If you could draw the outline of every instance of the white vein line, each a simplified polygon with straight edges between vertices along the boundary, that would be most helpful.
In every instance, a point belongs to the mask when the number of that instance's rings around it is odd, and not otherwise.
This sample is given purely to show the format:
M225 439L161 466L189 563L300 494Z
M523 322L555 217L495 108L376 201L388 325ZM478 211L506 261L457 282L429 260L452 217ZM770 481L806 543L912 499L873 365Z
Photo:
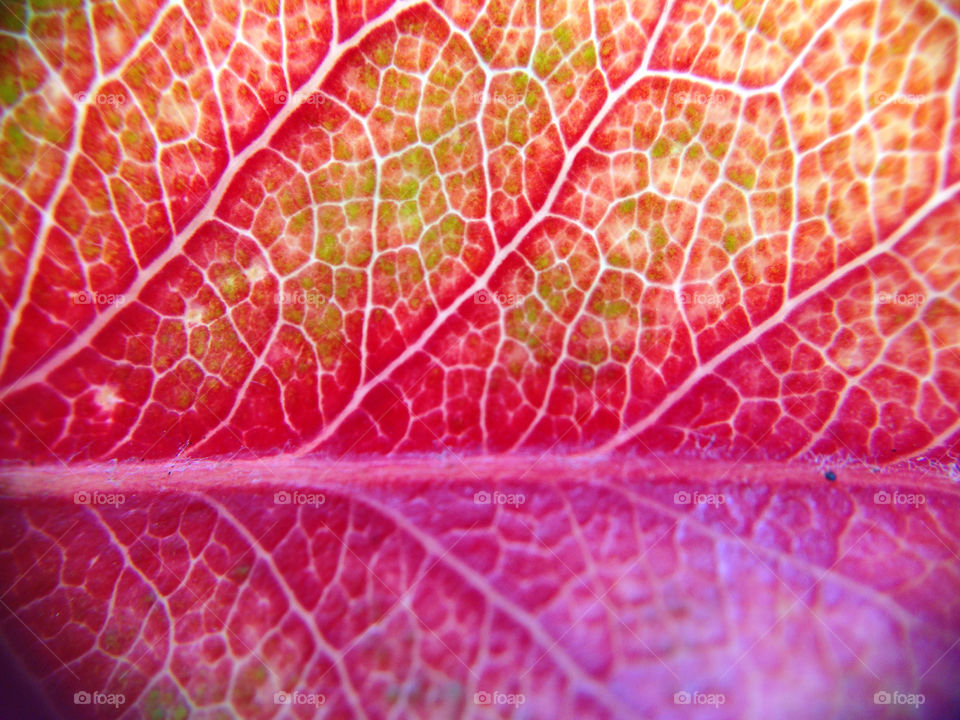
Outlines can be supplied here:
M860 5L865 4L860 0L844 0L824 22L817 31L809 40L803 50L799 52L790 64L784 71L779 80L771 86L765 88L781 94L786 83L803 64L808 57L811 49L816 48L820 40L826 35L836 32L836 21L847 12Z
M278 18L280 41L280 54L282 70L285 87L288 92L292 91L289 71L288 52L288 43L286 29L286 17L287 13L286 0L281 0L279 10Z
M856 578L844 575L833 565L829 568L798 556L786 554L777 548L764 545L754 537L738 535L731 537L706 521L688 512L677 510L669 505L638 492L631 486L612 487L600 485L605 489L612 489L622 495L626 501L637 507L644 506L663 516L677 521L679 530L681 524L685 524L693 531L701 534L716 543L736 541L750 549L752 553L769 558L772 562L790 564L799 571L815 576L827 570L821 578L827 577L835 584L881 607L905 627L912 627L916 624L933 624L911 612L888 595ZM727 481L730 485L737 486L736 481ZM791 489L798 486L788 485L784 489ZM597 487L596 483L590 483L590 487Z
M358 388L351 400L336 418L326 425L312 444L305 445L293 455L300 456L311 452L336 432L340 425L359 407L369 391L384 380L409 359L422 350L448 319L454 316L461 305L486 286L493 275L537 226L549 215L579 153L590 144L590 139L599 126L605 122L614 106L640 81L646 77L646 67L652 55L652 50L664 28L660 25L654 35L643 62L619 89L609 94L604 104L595 115L577 142L566 151L563 164L556 177L548 195L537 212L527 221L510 242L501 249L481 276L443 311L439 312L431 324L424 330L416 341L412 343L385 368L378 377L368 381ZM661 15L660 23L669 14L666 8Z
M193 31L196 36L198 44L206 60L210 74L210 83L212 92L216 100L217 116L219 120L224 140L224 148L232 162L233 154L229 139L229 132L230 126L224 111L226 105L221 91L217 66L214 62L205 38L189 13L184 13L185 24ZM171 228L173 225L173 214L167 202ZM163 145L158 136L156 141L159 148ZM142 110L144 117L148 117L148 114ZM167 195L165 186L163 195Z
M300 613L302 618L312 620L307 624L311 631L311 636L317 647L322 649L331 659L339 658L335 663L343 691L356 717L367 718L363 706L346 668L342 665L339 651L329 643L322 635L314 614L301 604L297 594L287 581L286 577L278 568L272 554L265 551L260 542L239 519L224 505L209 495L201 495L202 501L214 508L224 520L229 522L250 546L250 551L265 564L279 585L283 588L291 607Z
M295 103L288 103L274 116L257 141L252 143L233 158L211 192L203 208L184 229L179 232L164 252L155 258L139 275L124 294L136 298L161 268L181 254L184 246L202 225L215 217L215 213L235 177L246 170L246 162L252 155L269 146L269 142L296 109ZM32 384L44 381L48 374L60 364L90 344L92 340L117 314L119 307L115 306L101 314L68 344L53 354L39 366L6 388L3 395L8 395ZM316 91L345 52L360 44L365 36L355 36L341 45L332 45L326 57L301 89L307 93ZM407 0L393 6L381 16L371 30L390 23L400 14L409 8L421 4L421 0Z
M870 674L879 679L877 674L820 616L803 598L818 588L822 580L849 554L859 545L863 538L876 527L876 523L861 534L859 538L838 557L829 568L825 568L808 588L800 593L795 593L788 583L745 543L740 542L756 559L760 565L764 566L770 573L796 600L762 633L751 644L727 669L720 677L724 677L729 673L771 632L786 619L797 605L802 605L810 612L811 616L823 625L852 655ZM731 531L731 537L742 540L735 531Z
M69 186L69 180L73 174L73 168L80 153L78 142L83 128L86 115L83 105L77 105L78 123L70 128L73 134L69 148L64 153L68 159L64 171L58 179L38 230L28 261L20 294L11 312L0 343L0 372L5 369L12 349L14 333L20 326L19 319L31 296L31 291L36 278L46 245L45 239L55 221L55 212ZM181 8L165 6L160 8L145 33L128 53L129 58L136 59L147 45L161 42L163 38L154 38L165 18ZM99 87L120 80L126 65L121 62L110 72L99 79ZM65 94L69 94L63 83L62 76L47 65L47 69L51 72ZM39 161L52 147L48 147L34 162ZM13 392L20 383L14 383L7 392ZM75 250L73 233L67 233ZM105 314L113 314L108 311L94 320L93 325ZM84 276L84 287L90 287ZM65 267L69 269L69 265L61 263ZM78 258L82 254L77 251Z
M929 443L922 447L914 450L909 453L905 453L897 459L903 460L907 460L918 457L930 452L930 450L944 445L952 437L960 431L960 414L952 424L931 439ZM950 452L960 444L960 438L951 445L945 448Z
M91 0L84 0L83 4L83 8L90 36L91 54L93 58L95 73L95 77L99 77L103 75L103 70L101 60L101 49L98 35L95 24L93 19L92 4Z
M6 610L9 615L17 620L20 624L24 626L31 635L37 640L39 644L57 660L65 669L79 681L80 677L71 669L70 665L62 660L47 644L44 640L37 635L33 628L20 618L7 604L0 600L0 605Z
M700 380L713 374L719 365L758 339L769 330L782 324L790 313L846 275L854 268L862 266L874 258L890 251L894 245L911 232L936 209L950 200L953 195L960 191L960 180L938 192L919 208L888 238L844 265L839 266L819 281L794 297L784 302L779 311L757 325L708 361L699 365L696 370L689 375L684 382L662 400L658 407L644 418L619 432L606 443L584 454L593 454L609 452L657 422L662 415L686 395Z
M488 578L448 551L439 540L422 530L403 514L367 497L357 497L357 501L368 505L392 521L421 545L427 552L439 557L468 584L479 591L490 605L494 605L526 631L535 642L548 649L555 645L557 639L550 635L528 611L506 597L489 582ZM588 676L564 648L559 648L551 660L579 687L590 692L597 700L616 712L618 717L631 717L630 709L625 707L606 684Z

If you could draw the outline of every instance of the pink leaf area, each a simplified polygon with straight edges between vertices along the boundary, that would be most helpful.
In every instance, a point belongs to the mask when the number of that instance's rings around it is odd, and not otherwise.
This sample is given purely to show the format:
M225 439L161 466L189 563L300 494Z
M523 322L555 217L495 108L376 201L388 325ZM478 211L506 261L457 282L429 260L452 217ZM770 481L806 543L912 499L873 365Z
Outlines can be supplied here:
M18 0L0 8L0 665L0 716L15 718L322 718L709 719L958 718L960 713L960 211L960 6L951 0L589 0L399 0L188 0Z

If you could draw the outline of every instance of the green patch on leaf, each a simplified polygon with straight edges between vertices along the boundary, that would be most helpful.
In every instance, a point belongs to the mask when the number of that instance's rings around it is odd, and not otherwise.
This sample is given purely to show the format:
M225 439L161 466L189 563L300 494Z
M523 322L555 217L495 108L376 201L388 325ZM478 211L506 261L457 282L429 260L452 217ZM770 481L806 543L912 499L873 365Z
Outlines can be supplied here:
M248 563L243 563L234 566L229 572L227 576L236 581L242 581L246 579L250 573L251 567Z
M670 142L664 138L659 138L654 144L650 151L653 158L661 158L666 156L670 151Z
M575 41L570 28L565 25L560 25L553 30L553 37L565 55L573 49Z
M525 119L514 113L510 118L508 130L508 137L511 142L519 147L526 145L528 139L527 134L527 129Z
M669 236L661 224L657 224L651 229L650 236L651 243L654 249L661 249L666 246L669 240Z
M151 690L144 699L145 716L151 720L181 720L187 716L188 710L181 700L174 692L166 690Z
M465 227L462 219L454 215L449 215L443 219L440 225L440 231L446 235L454 235L458 236L462 235Z
M690 131L694 134L698 133L702 126L705 115L704 111L696 105L690 104L685 107L684 111L684 115L689 126Z
M756 172L751 169L732 168L728 171L728 175L734 183L748 190L752 190L756 182Z
M722 158L726 154L728 147L728 143L718 142L709 146L708 150L711 156L718 160Z
M630 265L629 258L624 254L620 252L613 252L608 256L608 261L611 266L619 268L628 268Z
M338 244L336 236L332 234L324 234L319 240L316 251L316 257L325 262L332 265L338 265L343 262L343 252Z
M545 78L551 74L561 59L559 53L549 52L539 50L534 53L533 60L533 68L538 77Z
M7 105L11 105L16 101L19 96L19 84L14 76L5 73L0 79L0 103Z
M428 251L424 259L424 262L427 270L432 270L441 262L443 255L439 249L435 248L429 251Z
M592 43L588 43L582 51L580 56L583 63L589 66L596 64L596 49Z
M623 316L630 310L630 304L624 299L620 299L605 303L602 312L603 316L608 319L615 319Z

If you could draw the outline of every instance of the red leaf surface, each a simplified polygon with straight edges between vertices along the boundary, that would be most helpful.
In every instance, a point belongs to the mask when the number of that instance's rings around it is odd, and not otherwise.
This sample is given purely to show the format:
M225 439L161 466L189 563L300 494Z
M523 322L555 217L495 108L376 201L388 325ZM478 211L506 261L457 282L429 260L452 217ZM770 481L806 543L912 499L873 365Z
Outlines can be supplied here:
M0 630L12 662L60 716L195 717L873 717L900 713L945 718L960 707L954 680L960 664L957 462L960 457L960 85L957 56L960 8L951 2L507 2L412 2L84 3L36 0L0 10L0 457L7 461L0 512ZM278 690L324 696L324 706L275 704ZM74 704L74 692L124 694L124 704ZM324 504L282 503L273 494L295 492Z
M449 461L339 463L281 462L194 463L172 470L182 476L175 491L157 491L157 475L120 466L108 488L99 469L20 471L11 481L0 538L4 633L21 660L41 676L49 702L71 717L298 717L763 718L951 717L958 704L960 588L956 550L960 533L956 491L917 472L882 478L854 472L831 485L818 473L777 463L740 465L650 459L623 464L544 459L522 478L515 460ZM77 692L125 696L121 705L74 705ZM274 704L276 691L323 697L322 706ZM874 695L883 692L922 696L922 705L875 705ZM674 693L699 693L700 704L675 704Z

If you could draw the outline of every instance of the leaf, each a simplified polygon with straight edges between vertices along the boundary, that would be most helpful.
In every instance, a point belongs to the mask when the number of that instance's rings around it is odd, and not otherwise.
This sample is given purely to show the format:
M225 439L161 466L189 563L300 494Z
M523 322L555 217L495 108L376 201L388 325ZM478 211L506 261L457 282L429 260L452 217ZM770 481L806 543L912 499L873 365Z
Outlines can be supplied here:
M326 453L545 450L676 450L762 457L835 456L884 463L922 455L948 462L957 457L957 269L960 263L950 229L957 223L956 22L931 4L793 7L788 24L760 4L739 2L689 26L687 7L574 8L401 4L372 8L367 24L353 24L354 10L307 5L249 11L175 6L85 14L67 7L29 10L12 17L4 145L8 223L2 443L6 457L96 459L320 451ZM50 49L65 39L78 68Z
M958 708L956 475L960 442L960 253L954 240L960 193L956 7L936 2L527 3L307 2L78 4L69 0L32 0L0 11L0 323L0 457L6 460L0 543L0 636L42 697L64 716L287 717L274 692L301 692L292 716L670 717L685 714L786 717L949 716Z
M184 477L176 491L155 489L165 470L119 465L110 487L98 468L23 470L8 477L0 546L3 633L20 660L41 676L44 694L69 717L289 717L388 717L489 717L492 711L515 717L673 717L688 709L703 716L753 717L757 706L781 718L887 716L903 710L944 718L959 706L955 678L960 670L956 491L920 473L876 476L852 471L831 484L810 468L676 460L597 463L546 458L523 476L504 460L391 463L196 462L175 471ZM124 698L124 703L78 706L71 701L77 691ZM900 705L876 705L874 693L901 693ZM277 692L296 698L296 709L274 702ZM691 708L679 708L673 694L691 693Z

